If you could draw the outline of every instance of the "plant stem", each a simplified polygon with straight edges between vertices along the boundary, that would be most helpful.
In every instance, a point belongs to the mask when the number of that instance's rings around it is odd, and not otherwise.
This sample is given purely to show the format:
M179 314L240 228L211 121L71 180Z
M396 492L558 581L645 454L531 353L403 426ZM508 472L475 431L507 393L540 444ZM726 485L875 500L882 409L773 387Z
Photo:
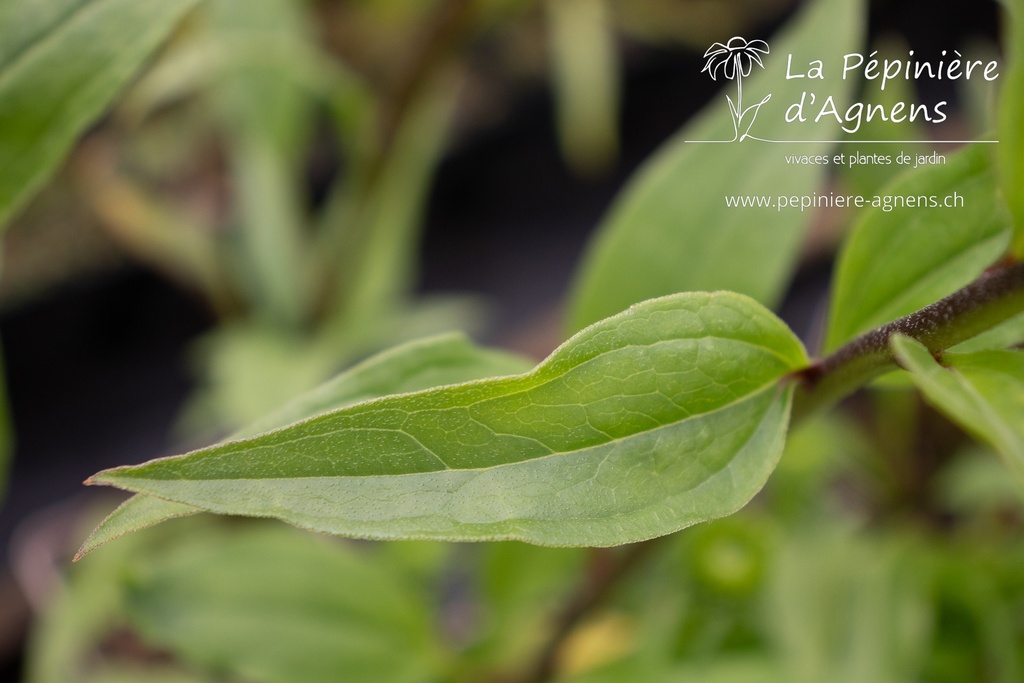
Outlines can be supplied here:
M877 328L855 339L828 356L795 373L794 377L800 382L793 409L793 422L831 405L881 374L897 367L889 346L893 334L902 334L920 342L936 355L1024 311L1024 263L1008 263L993 267L972 283L951 295L912 314Z

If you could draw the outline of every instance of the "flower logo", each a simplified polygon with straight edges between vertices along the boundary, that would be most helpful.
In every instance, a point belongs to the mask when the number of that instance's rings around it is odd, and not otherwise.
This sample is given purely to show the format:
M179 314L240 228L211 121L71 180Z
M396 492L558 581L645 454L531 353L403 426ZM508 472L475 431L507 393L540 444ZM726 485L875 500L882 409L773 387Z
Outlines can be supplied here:
M750 75L754 64L765 68L760 55L767 55L770 51L767 43L762 40L748 41L739 36L735 36L726 43L715 42L704 54L705 62L702 72L708 72L713 80L717 80L719 72L728 80L737 80L737 95L735 103L727 94L734 127L734 141L746 138L758 112L759 108L771 98L770 94L757 103L744 109L742 103L742 79Z

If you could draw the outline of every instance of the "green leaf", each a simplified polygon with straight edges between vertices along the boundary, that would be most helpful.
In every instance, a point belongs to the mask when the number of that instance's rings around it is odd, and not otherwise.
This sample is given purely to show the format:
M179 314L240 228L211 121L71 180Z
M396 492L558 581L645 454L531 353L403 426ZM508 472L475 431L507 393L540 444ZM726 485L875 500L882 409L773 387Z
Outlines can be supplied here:
M908 370L927 400L970 433L999 452L1020 483L1024 483L1024 401L1024 351L991 350L965 354L948 353L943 356L944 367L937 362L923 345L905 337L895 337L892 342L893 351L902 365Z
M370 538L517 539L544 545L614 545L654 537L739 510L761 487L776 463L783 444L793 387L778 380L807 362L802 346L781 321L751 299L732 293L686 293L645 302L579 333L529 373L393 396L351 406L266 434L136 466L106 470L89 480L228 514L275 517L296 525L335 534Z
M564 597L570 594L585 570L584 563L588 550L564 548L547 548L512 542L484 544L480 549L479 583L477 590L481 598L479 636L483 642L476 648L488 669L525 674L524 667L528 667L550 636L550 628L564 608Z
M8 0L0 5L0 135L4 141L0 148L0 224L4 225L15 211L42 185L86 126L95 119L197 0Z
M861 148L857 145L844 146L845 160L837 169L837 174L843 182L843 187L851 190L850 194L858 194L868 197L875 195L898 176L904 167L896 163L878 164L852 163L853 153L867 153L890 156L893 160L899 155L908 151L907 144L900 142L874 143ZM922 140L928 138L922 122L899 122L875 117L862 122L856 133L851 136L855 140L875 141L886 140ZM885 91L877 87L867 87L863 93L866 107L881 105L888 111L898 103L915 102L918 98L914 81L903 79L893 79L887 83ZM899 59L911 49L907 44L890 36L885 36L875 42L875 56L881 63L886 59Z
M982 350L1006 348L1024 343L1024 314L1019 314L962 343L955 346L950 350L965 353Z
M371 557L351 547L289 529L262 526L177 540L172 553L158 554L133 569L126 602L129 617L148 642L173 651L188 662L259 683L376 682L414 683L439 680L438 668L445 660L434 639L425 597Z
M75 562L102 545L133 532L153 526L161 522L202 512L200 508L143 495L136 494L126 500L103 520L99 526L91 533L73 559Z
M26 652L24 678L25 683L82 683L94 681L94 666L102 665L95 656L105 638L124 623L123 596L123 578L133 558L148 556L171 547L181 534L188 536L195 533L200 526L186 523L181 526L169 525L148 533L133 535L87 563L77 565L67 570L64 580L54 586L44 609L35 620Z
M306 148L312 123L312 100L286 72L261 68L258 64L241 63L213 90L226 134L235 190L242 278L255 311L279 326L296 326L306 321L314 303L303 230L302 151ZM286 44L299 44L310 39L300 4L287 0L209 0L210 39L231 44L265 45L271 41Z
M826 166L786 164L785 154L812 155L828 154L830 143L779 145L751 140L729 144L700 144L686 141L728 140L734 136L733 119L726 96L736 97L735 86L729 83L713 104L648 161L612 207L588 253L575 283L568 323L575 330L644 299L680 291L724 289L744 293L770 306L777 302L788 283L811 212L765 208L727 208L725 195L803 196L823 183ZM744 110L770 93L772 99L760 107L750 133L764 139L834 140L839 129L834 118L794 126L785 121L785 111L808 87L806 79L785 79L787 55L792 53L794 61L837 58L860 47L864 10L859 0L824 0L813 4L784 35L772 41L764 69L743 82ZM815 84L815 90L832 94L842 103L853 82L843 81L837 69Z
M479 379L526 372L530 364L526 359L508 353L476 347L463 333L448 333L406 343L375 355L343 372L331 380L309 391L233 435L234 439L248 437L296 422L314 415L390 394L406 393Z
M110 666L102 668L87 679L87 683L137 683L142 680L148 683L210 683L212 679L185 672L159 667L148 667L135 665Z
M823 516L816 525L788 536L775 558L765 607L773 617L768 631L789 675L779 680L802 681L916 681L929 645L930 628L935 619L928 601L928 566L912 538L898 536L878 539L851 533L851 528Z
M1020 115L1024 107L1024 0L1008 0L1006 4L1012 18L1012 28L1006 44L1010 51L1011 67L1003 77L1002 99L999 112L999 157L1003 195L1009 205L1016 226L1012 248L1015 257L1024 258L1024 130L1021 125Z
M882 196L901 197L938 196L940 201L955 192L963 198L963 207L870 209L861 216L841 253L834 286L825 350L830 351L862 333L924 307L968 284L1003 253L1009 240L1010 221L999 196L986 151L980 146L972 146L947 158L945 165L921 166L903 176L882 192Z
M279 409L233 435L237 439L272 430L315 415L386 395L409 392L488 377L518 373L530 367L526 360L507 353L479 348L460 333L450 333L407 343L376 355L343 372L328 382L298 397ZM75 557L76 561L100 546L131 532L147 528L163 521L202 512L200 508L139 494L127 500L104 520L89 536Z

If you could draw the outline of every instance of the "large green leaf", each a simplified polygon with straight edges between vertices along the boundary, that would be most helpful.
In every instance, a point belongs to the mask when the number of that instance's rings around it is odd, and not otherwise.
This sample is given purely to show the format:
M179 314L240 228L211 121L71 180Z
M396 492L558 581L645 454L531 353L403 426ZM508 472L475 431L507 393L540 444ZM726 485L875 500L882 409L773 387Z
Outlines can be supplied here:
M378 354L350 368L324 384L304 394L233 435L237 439L269 431L318 414L389 394L397 394L489 377L524 372L530 365L525 359L506 353L477 347L461 333L450 333L411 342ZM202 512L201 508L138 494L127 500L106 518L89 536L76 556L76 560L100 546L125 534L152 526L163 521Z
M361 403L266 434L136 466L103 471L90 480L222 513L275 517L299 526L337 534L371 538L517 539L548 545L615 545L657 536L736 511L759 490L777 461L784 439L793 388L778 380L807 363L803 348L785 325L753 300L734 293L687 293L647 301L579 333L528 374L438 388Z
M44 182L85 127L92 122L197 0L8 0L0 4L0 138L0 225L5 224L15 210Z
M1005 3L1012 14L1012 26L1007 43L1012 61L1010 69L1002 78L1002 99L999 112L1000 164L1003 194L1009 205L1014 218L1016 228L1013 243L1013 251L1018 258L1024 258L1024 129L1021 125L1021 112L1024 108L1024 0L1009 0Z
M939 204L955 192L964 199L961 207L908 207L886 210L880 207L869 209L858 222L842 251L835 280L825 350L832 350L859 334L924 307L968 284L1003 253L1010 237L1010 219L999 197L986 149L973 146L947 158L945 166L922 166L903 176L882 192L882 196L899 197L937 196Z
M1024 484L1024 370L1024 351L990 350L964 354L948 353L943 356L943 368L923 345L904 337L895 337L892 343L894 352L901 363L910 373L927 400L976 437L996 449L1017 476L1019 483Z
M172 554L158 555L134 568L128 588L127 609L132 622L149 642L173 651L189 662L258 683L330 682L403 683L439 680L438 667L445 660L433 634L425 598L390 570L355 549L281 527L264 527L178 540Z
M571 329L578 329L640 300L679 291L724 289L747 294L768 305L776 303L787 285L811 211L726 207L726 195L790 196L807 194L820 186L827 166L786 163L785 155L824 155L831 146L826 142L782 145L750 140L729 144L701 144L686 141L729 140L734 134L730 104L721 93L714 104L688 125L640 170L612 208L587 256L575 286L569 318ZM773 41L764 69L742 84L748 105L771 93L771 99L760 107L750 134L766 139L823 141L835 138L840 129L834 118L826 117L819 123L788 124L785 120L786 109L810 88L807 79L785 79L787 55L792 54L797 69L814 59L841 61L843 54L857 50L862 42L863 6L858 0L822 0L813 4L785 35ZM833 94L841 104L854 81L843 81L837 68L812 83L815 92ZM735 98L734 86L729 84L725 91Z

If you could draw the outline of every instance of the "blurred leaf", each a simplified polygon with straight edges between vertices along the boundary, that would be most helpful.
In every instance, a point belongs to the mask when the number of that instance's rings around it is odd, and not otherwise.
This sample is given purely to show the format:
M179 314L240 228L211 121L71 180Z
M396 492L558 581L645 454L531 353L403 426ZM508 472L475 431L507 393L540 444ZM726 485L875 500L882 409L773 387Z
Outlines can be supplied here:
M786 670L772 657L737 654L731 654L727 656L722 656L710 662L701 662L679 666L664 678L665 683L688 683L693 680L703 683L794 683L791 672Z
M532 365L528 360L508 353L477 347L462 333L449 333L406 343L375 355L341 373L333 379L305 393L233 435L233 439L244 438L285 426L318 414L387 395L404 393L491 377L523 373Z
M773 512L792 521L820 516L832 493L829 485L841 472L847 480L851 478L851 464L863 461L869 450L865 435L849 417L839 412L821 412L801 422L789 433L781 459L766 488L766 496Z
M915 680L927 650L931 618L927 599L927 566L904 548L907 539L887 544L860 539L838 525L801 532L791 537L778 556L768 605L772 616L770 634L783 658L790 682L894 682Z
M1024 129L1021 125L1020 114L1024 109L1024 0L1007 0L1006 5L1011 17L1011 28L1006 43L1010 52L1010 69L1002 77L1002 99L999 112L999 156L1003 195L1008 203L1016 226L1012 247L1014 254L1019 258L1024 258Z
M235 674L259 683L332 682L342 679L355 683L436 681L443 654L432 638L430 616L424 598L385 568L351 547L277 526L237 529L228 534L202 534L178 541L170 555L139 563L129 583L127 608L133 622L149 642L171 649L182 657L221 674Z
M209 31L191 36L192 40L175 45L126 95L119 109L120 113L136 121L161 108L185 98L222 85L225 78L244 70L273 74L277 80L301 86L307 95L330 102L343 91L345 97L366 96L365 88L343 64L321 51L314 40L297 30L292 19L287 31Z
M942 197L955 192L963 197L963 207L905 208L886 211L881 208L869 208L859 219L841 252L834 285L825 351L831 351L858 335L930 304L971 282L1003 253L1008 243L1010 224L991 173L986 150L977 144L948 157L945 165L923 166L907 173L881 193L886 196L903 197L930 195Z
M952 348L956 352L968 353L981 350L1006 348L1024 343L1024 314L1019 314L972 338Z
M88 683L138 683L143 680L147 683L212 683L212 679L194 674L167 668L122 665L102 668L88 678Z
M417 240L431 178L443 152L457 92L456 81L445 74L425 87L425 93L412 103L379 167L353 169L357 179L337 186L323 220L323 240L316 250L323 272L332 273L337 286L326 334L332 340L351 338L354 334L372 338L382 321L400 311L411 292L415 277Z
M513 542L485 544L481 549L481 561L478 573L480 585L479 589L484 612L482 631L484 656L491 669L524 674L523 667L531 665L535 655L551 636L553 619L563 607L564 598L579 580L584 569L585 552L577 549L559 548L545 548Z
M304 394L231 436L233 440L269 431L318 414L389 394L396 394L523 371L529 367L529 362L513 355L476 347L462 334L448 334L408 343L376 355L340 374L328 382ZM101 545L131 532L149 527L165 520L201 512L199 508L143 495L136 495L126 501L105 519L86 540L76 556L76 561Z
M128 564L136 554L144 554L165 545L182 529L169 525L154 533L136 534L92 558L90 562L77 565L70 569L65 583L57 586L44 611L33 624L26 653L25 683L75 683L91 681L93 666L98 665L95 650L114 628L123 623L122 581ZM195 530L194 526L184 531L191 532Z
M887 155L893 160L907 149L907 145L900 143L871 144L869 148L862 149L854 145L847 146L843 165L837 169L841 178L849 183L854 193L867 197L876 195L897 176L904 167L898 164L852 163L855 156L866 152L870 154ZM913 140L928 139L919 122L897 122L880 117L865 118L858 130L850 138L857 140ZM885 91L877 87L866 87L863 95L865 108L881 104L888 111L898 103L915 102L918 98L913 82L905 79L893 79L887 83ZM878 41L875 52L871 55L881 62L886 59L899 59L911 49L902 41L890 38Z
M303 233L304 218L302 204L301 165L312 122L311 101L302 88L282 71L261 68L259 63L240 63L234 71L227 74L214 92L227 137L235 199L239 244L238 276L249 293L256 314L278 327L296 326L306 321L313 304ZM310 41L301 5L290 0L211 0L208 4L210 39L231 44L264 46L269 42L292 44Z
M618 144L618 121L620 69L609 0L545 0L558 120L558 132L563 153L576 171L587 173L604 170L615 160Z
M928 401L971 434L1000 453L1020 484L1024 484L1024 361L1024 351L993 350L964 354L948 353L943 355L943 368L923 345L906 337L896 336L892 342L893 351L902 365L908 370Z
M955 546L940 554L934 591L936 632L928 663L922 672L924 679L938 683L957 683L978 678L995 683L1016 683L1022 675L1019 627L1016 615L1022 600L1019 584L1009 590L1000 584L1000 575L1008 569L1011 575L1019 575L1020 559L1019 546L1001 547L995 558L980 553L977 543L965 546Z
M343 409L267 434L137 466L108 470L93 477L91 483L114 485L223 513L276 517L310 529L359 537L481 540L514 539L549 545L614 545L662 535L739 509L761 488L781 452L793 387L779 386L778 379L808 362L800 343L780 321L753 300L731 293L689 293L648 301L579 333L530 373L388 397Z
M970 127L970 134L980 137L990 138L997 137L998 115L998 109L1001 78L991 81L981 78L957 80L957 95L961 103L961 108ZM970 54L972 59L977 59L986 64L991 61L1001 62L1000 50L993 40L971 37L960 51L963 54Z
M84 188L90 205L103 221L103 226L120 246L134 257L206 296L215 308L225 309L230 296L223 272L224 266L211 226L197 222L145 192L137 183L116 173L107 157L112 150L105 150L98 143L84 148L76 177Z
M197 0L8 0L0 5L0 133L5 141L0 150L0 227L42 185L81 133L97 117Z
M963 514L977 513L986 510L1024 509L1022 490L1012 479L1006 476L1005 468L986 447L972 445L972 449L965 453L960 453L939 475L935 483L939 498L954 511Z
M203 336L191 347L192 360L204 381L191 397L180 419L179 429L186 434L223 433L224 429L237 429L280 407L284 402L316 386L345 363L345 357L306 335L267 323L249 321L224 325Z
M650 159L616 200L586 256L575 284L567 323L574 331L640 300L680 291L724 289L744 293L770 306L778 302L796 262L804 230L813 213L762 208L727 208L725 195L803 195L823 182L826 166L785 164L784 154L816 155L828 153L830 144L775 145L750 139L732 144L699 144L691 141L730 140L734 133L732 118L724 93L715 101ZM793 53L795 59L820 59L856 50L861 42L864 10L859 0L822 0L813 4L773 44L764 69L742 84L752 101L770 92L773 99L762 106L751 133L764 138L791 139L793 128L783 116L789 103L798 101L807 85L802 79L786 80L786 54ZM834 72L814 84L816 89L833 93L842 102L851 85ZM799 128L811 140L833 140L839 127L833 124L808 122Z

